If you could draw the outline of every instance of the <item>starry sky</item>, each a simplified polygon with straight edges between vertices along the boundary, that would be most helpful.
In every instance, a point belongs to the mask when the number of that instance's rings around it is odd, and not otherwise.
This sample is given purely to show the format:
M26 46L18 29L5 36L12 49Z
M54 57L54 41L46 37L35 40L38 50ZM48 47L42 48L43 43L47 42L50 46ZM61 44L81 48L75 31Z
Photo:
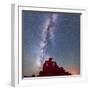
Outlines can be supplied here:
M48 57L53 57L53 58L57 63L58 65L63 67L68 71L74 75L76 75L80 74L80 14L78 13L68 13L56 12L52 12L34 11L29 11L23 10L22 13L22 42L22 53L23 57L22 64L22 70L23 76L31 76L33 74L38 75L38 73L40 69L40 63L38 57L39 55L40 57L40 43L42 39L42 32L45 26L45 23L47 19L50 15L54 14L58 16L54 24L54 28L53 33L54 31L54 36L52 41L48 39L48 45L47 43L46 53ZM52 42L53 40L53 44Z

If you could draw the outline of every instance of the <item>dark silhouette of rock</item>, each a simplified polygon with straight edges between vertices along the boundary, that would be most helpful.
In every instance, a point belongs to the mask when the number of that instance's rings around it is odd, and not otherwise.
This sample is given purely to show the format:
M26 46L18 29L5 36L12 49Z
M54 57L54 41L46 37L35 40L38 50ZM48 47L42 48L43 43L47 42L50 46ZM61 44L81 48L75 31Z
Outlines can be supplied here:
M35 75L32 75L32 77L35 77Z
M43 63L42 71L40 71L38 76L59 76L70 75L72 74L66 71L65 70L63 67L59 67L56 62L51 59L53 58L50 58L46 61L45 61L44 65Z

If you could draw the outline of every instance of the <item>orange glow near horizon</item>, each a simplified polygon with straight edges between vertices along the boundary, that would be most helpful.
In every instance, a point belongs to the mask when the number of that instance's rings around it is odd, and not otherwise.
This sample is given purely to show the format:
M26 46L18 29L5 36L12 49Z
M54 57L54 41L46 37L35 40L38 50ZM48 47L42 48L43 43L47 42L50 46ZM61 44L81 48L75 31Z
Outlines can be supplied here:
M80 75L80 69L76 67L72 67L65 70L69 71L72 75Z

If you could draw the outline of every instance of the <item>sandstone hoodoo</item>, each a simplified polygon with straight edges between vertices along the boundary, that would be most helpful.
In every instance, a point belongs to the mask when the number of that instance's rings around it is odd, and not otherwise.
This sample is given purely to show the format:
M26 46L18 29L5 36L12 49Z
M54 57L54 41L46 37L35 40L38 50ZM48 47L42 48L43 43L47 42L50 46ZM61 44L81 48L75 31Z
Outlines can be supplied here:
M71 75L71 73L67 72L63 67L59 67L55 61L52 60L54 59L50 57L49 59L45 61L42 67L42 69L39 73L39 76L60 76Z

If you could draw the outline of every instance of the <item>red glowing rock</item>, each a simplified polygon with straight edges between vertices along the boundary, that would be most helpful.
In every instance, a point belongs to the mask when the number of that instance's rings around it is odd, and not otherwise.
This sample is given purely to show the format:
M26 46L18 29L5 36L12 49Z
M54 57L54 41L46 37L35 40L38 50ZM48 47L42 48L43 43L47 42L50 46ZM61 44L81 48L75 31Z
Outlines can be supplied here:
M66 71L65 70L63 67L59 67L55 61L52 61L54 60L50 57L47 61L45 61L44 65L43 63L42 71L39 72L39 76L59 76L70 75L72 74Z

